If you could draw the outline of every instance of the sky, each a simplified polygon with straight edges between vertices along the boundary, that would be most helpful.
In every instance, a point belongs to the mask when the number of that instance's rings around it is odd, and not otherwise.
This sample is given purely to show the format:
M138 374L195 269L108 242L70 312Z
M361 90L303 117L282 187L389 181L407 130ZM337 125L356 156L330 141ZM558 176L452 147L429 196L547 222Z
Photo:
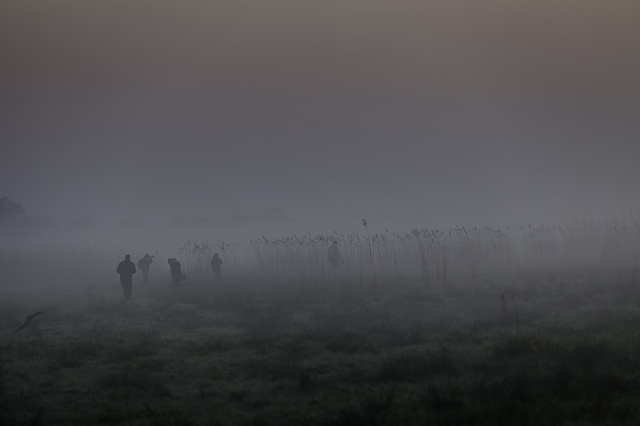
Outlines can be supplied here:
M378 228L444 227L455 225L503 225L564 223L576 216L606 217L640 208L640 2L634 0L610 2L595 0L517 2L504 0L414 1L190 1L142 0L78 1L0 2L0 194L22 204L30 216L51 216L62 222L86 217L106 224L126 220L168 223L177 217L205 217L217 221L234 212L251 215L276 207L313 232L344 226L359 229L362 217Z

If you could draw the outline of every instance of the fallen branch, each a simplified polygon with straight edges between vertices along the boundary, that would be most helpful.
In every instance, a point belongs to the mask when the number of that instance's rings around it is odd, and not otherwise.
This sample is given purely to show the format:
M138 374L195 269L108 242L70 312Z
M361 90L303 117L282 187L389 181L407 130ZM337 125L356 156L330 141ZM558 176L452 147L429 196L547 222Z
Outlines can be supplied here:
M28 324L36 317L45 313L44 311L40 311L42 312L37 312L33 314L29 315L25 318L25 322L20 326L16 329L15 328L14 332L18 332L22 330L27 327Z

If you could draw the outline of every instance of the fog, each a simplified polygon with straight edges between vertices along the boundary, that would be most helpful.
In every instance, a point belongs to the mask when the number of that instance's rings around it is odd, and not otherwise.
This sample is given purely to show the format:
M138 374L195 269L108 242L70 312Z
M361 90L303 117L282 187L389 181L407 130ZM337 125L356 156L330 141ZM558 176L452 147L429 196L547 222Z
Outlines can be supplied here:
M232 240L299 233L361 230L361 219L366 218L373 231L464 225L512 225L564 223L587 214L601 219L640 208L637 192L640 150L640 3L632 1L545 1L526 4L505 1L405 2L278 1L267 2L133 1L85 2L4 2L0 7L0 194L22 204L30 217L50 216L61 225L87 223L119 241L136 237L141 245L153 238L174 238L170 225L180 218L204 219L204 230L179 234L175 239ZM290 220L261 220L261 214L275 208Z
M638 424L640 329L640 1L636 0L269 0L112 0L0 1L0 424L222 424L226 425L465 424Z

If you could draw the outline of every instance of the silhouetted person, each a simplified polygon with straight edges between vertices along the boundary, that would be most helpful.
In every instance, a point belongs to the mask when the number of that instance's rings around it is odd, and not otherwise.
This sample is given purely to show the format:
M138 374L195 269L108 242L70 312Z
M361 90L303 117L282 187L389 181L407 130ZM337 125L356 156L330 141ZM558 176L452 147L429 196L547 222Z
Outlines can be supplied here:
M181 265L176 258L168 258L168 264L170 265L172 284L174 288L176 287L179 282L186 279L186 275L181 271Z
M219 253L214 253L214 254L210 262L212 270L213 270L215 279L216 282L221 281L221 269L222 263L223 263L218 254Z
M138 268L142 271L143 279L143 284L146 285L148 284L148 276L150 265L153 261L153 256L146 253L143 257L143 258L139 260L137 264Z
M337 241L333 241L332 245L329 247L328 252L327 254L329 263L330 263L334 270L338 269L340 265L343 261L338 248Z
M132 277L136 272L136 267L134 263L130 259L130 255L126 254L125 259L118 264L116 271L120 276L120 281L123 288L124 297L127 302L129 302L131 297L132 287Z

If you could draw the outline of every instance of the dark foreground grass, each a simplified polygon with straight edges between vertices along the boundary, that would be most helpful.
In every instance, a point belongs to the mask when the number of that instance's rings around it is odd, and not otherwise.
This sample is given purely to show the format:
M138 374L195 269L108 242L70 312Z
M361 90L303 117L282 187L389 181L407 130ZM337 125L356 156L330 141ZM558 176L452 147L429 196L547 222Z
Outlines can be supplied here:
M517 283L508 279L471 281L436 289L410 285L369 288L303 288L252 283L236 283L217 287L189 286L177 295L163 288L136 289L137 300L126 306L119 300L118 288L85 287L71 296L54 292L6 292L0 310L0 425L87 424L204 425L466 425L640 425L640 281L619 274L567 275L533 274ZM26 315L40 309L47 311L23 332L12 333Z

